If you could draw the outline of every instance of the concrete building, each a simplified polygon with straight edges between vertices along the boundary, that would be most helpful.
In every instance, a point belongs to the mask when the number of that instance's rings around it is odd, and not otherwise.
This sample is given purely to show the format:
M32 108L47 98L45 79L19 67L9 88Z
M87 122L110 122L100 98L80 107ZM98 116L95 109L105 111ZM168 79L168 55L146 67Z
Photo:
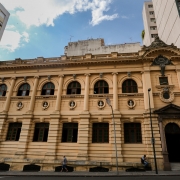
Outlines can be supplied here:
M152 119L158 170L170 170L173 162L180 163L180 60L180 50L174 46L167 45L157 38L149 47L144 47L138 51L126 53L111 52L108 54L99 54L93 55L89 53L84 55L74 56L64 56L53 58L47 58L39 57L35 59L17 59L10 61L0 61L0 168L6 168L12 170L25 171L29 170L54 171L60 169L63 154L68 158L68 168L75 171L82 171L97 170L98 168L115 171L116 169L116 155L115 151L113 122L111 109L106 102L106 97L110 98L114 114L117 150L119 166L120 171L132 167L137 167L141 166L140 161L141 156L146 154L153 169L154 169L153 151L151 141L151 132L149 106L149 96L152 110ZM151 88L150 93L147 89Z
M145 33L145 36L143 41L144 45L150 45L153 40L154 36L158 35L165 43L170 45L172 43L179 48L180 48L180 33L179 29L180 25L180 1L178 0L152 0L152 1L144 3L143 12L143 17Z
M131 43L123 44L109 45L105 45L104 40L104 39L99 38L97 39L92 39L80 41L74 42L69 42L67 47L66 45L63 52L68 56L77 56L84 55L90 53L94 55L99 54L109 54L112 52L125 53L136 52L140 50L141 48L140 43Z
M156 21L155 16L153 5L153 3L151 2L145 2L143 8L143 17L144 27L145 35L143 40L143 44L145 45L149 45L153 42L155 38L158 34Z
M8 19L10 15L10 14L4 7L0 2L0 41L1 39L6 26Z

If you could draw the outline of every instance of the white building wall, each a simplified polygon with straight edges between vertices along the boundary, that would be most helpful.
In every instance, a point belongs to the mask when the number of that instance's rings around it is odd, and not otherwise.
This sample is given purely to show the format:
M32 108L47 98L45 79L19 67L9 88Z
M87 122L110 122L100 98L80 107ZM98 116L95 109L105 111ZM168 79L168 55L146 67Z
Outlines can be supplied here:
M157 22L151 22L151 18L155 18L155 17L154 13L153 15L150 15L151 10L152 11L154 12L154 9L152 8L147 7L150 5L153 5L152 2L145 2L143 8L143 13L142 11L143 16L144 28L145 32L145 36L143 40L143 44L147 46L149 46L154 40L155 39L150 36L153 34L158 34L157 31L158 30L153 30L149 27L153 26L157 26L156 23Z
M0 41L1 39L6 26L10 13L6 10L2 4L0 2Z
M109 54L112 52L124 53L137 52L142 49L140 43L129 43L113 45L109 45L105 46L104 41L104 39L100 39L100 38L98 39L92 39L80 41L74 42L69 42L67 47L66 45L64 49L64 54L68 56L75 56L84 55L90 53L94 55L99 54Z
M157 26L158 32L159 37L166 43L170 45L170 44L175 43L173 44L179 48L180 48L180 17L177 6L176 1L177 0L152 0L154 8Z

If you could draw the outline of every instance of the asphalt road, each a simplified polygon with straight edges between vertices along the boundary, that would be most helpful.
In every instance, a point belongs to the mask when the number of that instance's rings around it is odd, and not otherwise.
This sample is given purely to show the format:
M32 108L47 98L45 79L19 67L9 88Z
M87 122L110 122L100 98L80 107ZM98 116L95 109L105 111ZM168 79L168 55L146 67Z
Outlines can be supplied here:
M44 177L34 176L30 177L11 176L12 177L4 176L0 176L0 179L11 180L180 180L180 176L143 176L137 177L139 176L129 177Z

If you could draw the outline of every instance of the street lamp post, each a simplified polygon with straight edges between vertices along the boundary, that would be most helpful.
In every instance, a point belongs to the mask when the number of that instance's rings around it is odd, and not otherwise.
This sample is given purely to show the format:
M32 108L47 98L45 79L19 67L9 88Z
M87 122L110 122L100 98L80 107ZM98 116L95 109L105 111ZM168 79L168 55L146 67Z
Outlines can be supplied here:
M113 110L110 99L107 97L106 100L107 104L111 107L112 113L113 119L112 117L114 129L114 139L115 145L116 159L116 164L117 172L117 176L119 174L118 171L118 163L117 150L116 137L115 125L114 116Z
M153 132L152 122L151 111L150 98L150 94L151 88L148 89L149 104L150 117L151 131L152 138L151 141L153 146L154 160L155 166L156 174L158 174L157 165L156 159L155 144L155 140Z

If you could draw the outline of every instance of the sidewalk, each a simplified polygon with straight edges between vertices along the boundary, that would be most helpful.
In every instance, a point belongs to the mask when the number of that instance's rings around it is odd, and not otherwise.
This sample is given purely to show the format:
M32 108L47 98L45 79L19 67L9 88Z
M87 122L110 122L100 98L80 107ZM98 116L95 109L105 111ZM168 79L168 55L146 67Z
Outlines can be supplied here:
M79 172L78 171L72 172L49 172L45 171L35 172L26 172L12 171L9 171L5 172L0 172L0 176L53 176L51 177L59 176L64 177L62 176L71 177L91 177L96 176L103 177L107 176L111 177L113 176L117 176L117 173L115 172ZM176 176L180 176L180 171L160 171L159 170L158 175L156 175L155 171L137 172L130 172L120 171L118 176Z

